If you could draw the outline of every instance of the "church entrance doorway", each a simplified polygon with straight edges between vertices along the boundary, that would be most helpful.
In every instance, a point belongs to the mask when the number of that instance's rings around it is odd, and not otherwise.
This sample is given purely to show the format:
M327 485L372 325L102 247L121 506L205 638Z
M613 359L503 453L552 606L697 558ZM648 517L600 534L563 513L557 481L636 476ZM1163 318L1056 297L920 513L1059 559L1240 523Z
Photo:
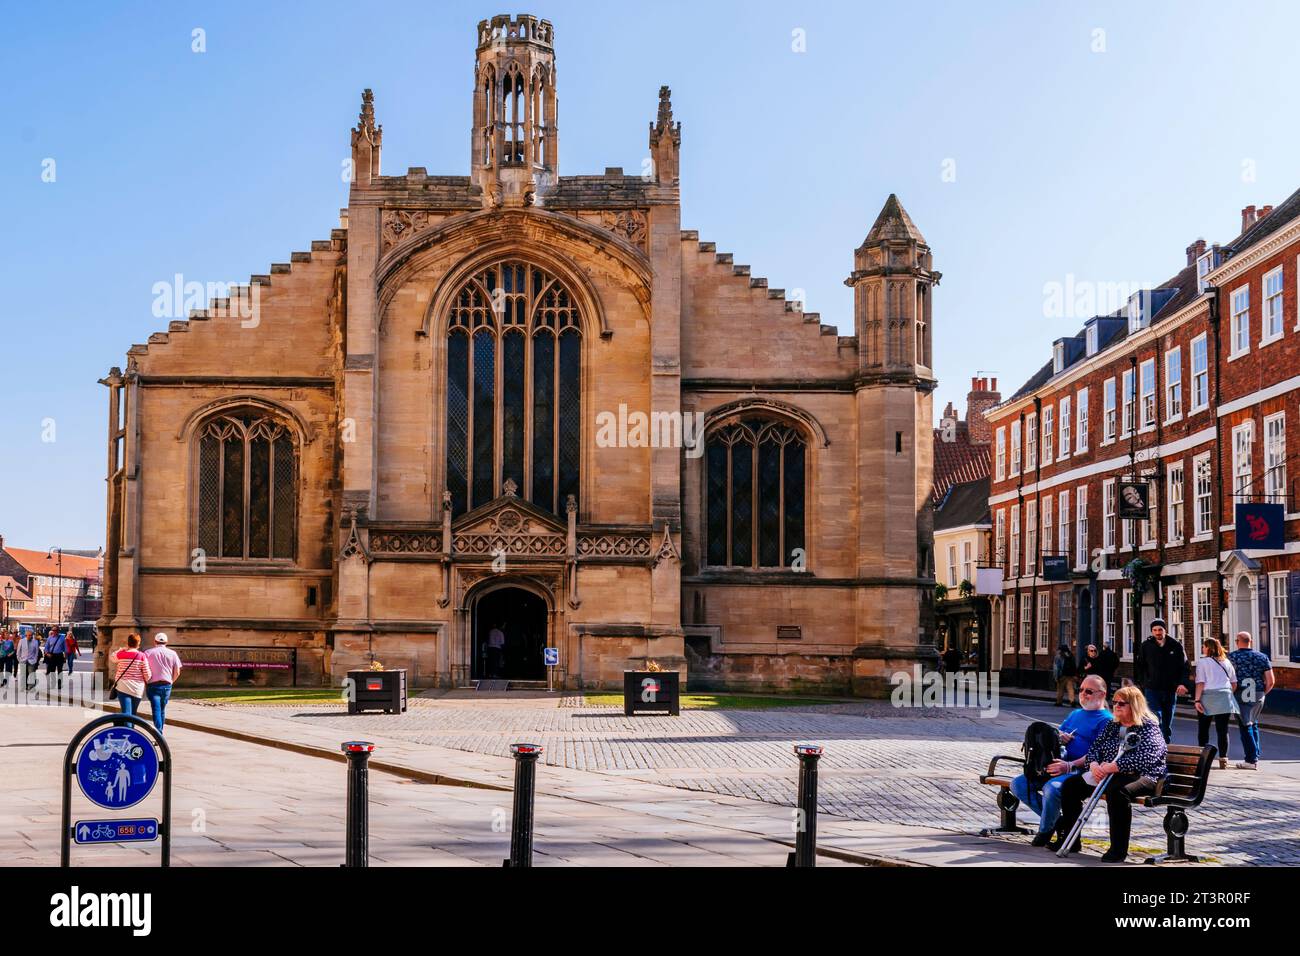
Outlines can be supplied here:
M493 679L525 681L544 681L546 677L543 652L547 642L548 621L546 600L521 587L505 586L483 593L473 606L473 639L471 675L474 680Z

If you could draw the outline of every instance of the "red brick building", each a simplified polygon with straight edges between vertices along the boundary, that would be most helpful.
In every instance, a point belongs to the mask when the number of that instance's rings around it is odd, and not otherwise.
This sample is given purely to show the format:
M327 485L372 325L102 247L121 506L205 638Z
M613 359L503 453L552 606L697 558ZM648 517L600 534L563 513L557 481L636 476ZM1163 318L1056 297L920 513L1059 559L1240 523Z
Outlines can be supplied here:
M1147 635L1152 618L1163 617L1194 659L1201 638L1249 630L1274 663L1280 689L1300 690L1300 517L1292 449L1300 449L1300 321L1297 314L1297 269L1300 265L1300 196L1299 191L1279 206L1243 209L1242 232L1228 244L1208 247L1202 239L1187 248L1184 268L1159 287L1134 291L1121 309L1088 319L1077 335L1054 341L1052 359L1009 399L987 412L993 435L990 505L994 532L994 562L1004 570L1003 596L994 602L993 629L1002 642L1001 669L1007 683L1046 686L1058 645L1068 642L1079 652L1091 641L1112 647L1121 658L1121 675L1131 674L1134 643ZM1239 548L1234 527L1236 503L1270 502L1284 505L1285 549L1267 551ZM1145 518L1123 518L1126 503ZM1284 691L1277 704L1295 704Z
M28 624L41 626L59 623L93 622L102 610L101 559L84 553L39 551L8 547L0 535L0 577L15 584L12 607L7 608L9 625Z

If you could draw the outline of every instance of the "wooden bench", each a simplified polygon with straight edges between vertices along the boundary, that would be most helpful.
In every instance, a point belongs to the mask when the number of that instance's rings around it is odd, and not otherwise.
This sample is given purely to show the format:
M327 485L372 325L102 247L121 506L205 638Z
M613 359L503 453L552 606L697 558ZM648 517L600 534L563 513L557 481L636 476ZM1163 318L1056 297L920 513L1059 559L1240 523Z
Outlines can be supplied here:
M1205 796L1210 772L1217 755L1215 746L1170 745L1167 752L1168 774L1160 782L1155 793L1136 801L1137 805L1150 808L1167 807L1163 825L1167 838L1167 853L1143 861L1147 863L1184 862L1198 862L1200 857L1185 853L1185 836L1189 827L1186 810L1199 806Z
M1167 853L1143 861L1154 864L1173 862L1198 862L1200 857L1186 853L1185 838L1189 825L1186 811L1200 805L1206 793L1210 771L1218 754L1214 746L1170 745L1167 750L1167 775L1159 782L1155 793L1135 801L1136 806L1151 808L1166 807L1163 827L1167 837ZM997 763L1004 761L1024 766L1023 759L1006 755L998 755L991 760L987 772L979 777L980 784L998 788L997 803L1000 813L1000 826L981 830L982 837L995 833L1027 833L1031 831L1017 824L1016 812L1020 802L1011 791L1012 776L997 773Z
M1029 829L1018 825L1016 815L1020 801L1011 791L1012 776L997 773L997 765L1000 760L1018 764L1023 769L1024 759L1005 755L998 755L991 760L987 772L979 777L980 784L999 788L997 804L1000 814L1000 825L996 828L984 828L981 832L981 836L988 836L994 833L1030 833Z

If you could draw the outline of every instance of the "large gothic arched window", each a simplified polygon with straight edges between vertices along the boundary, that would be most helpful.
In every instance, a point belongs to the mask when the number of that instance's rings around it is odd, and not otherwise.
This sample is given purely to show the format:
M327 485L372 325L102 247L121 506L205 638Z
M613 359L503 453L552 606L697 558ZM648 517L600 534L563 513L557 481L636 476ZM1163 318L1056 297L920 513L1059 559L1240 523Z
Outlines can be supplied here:
M211 558L258 559L294 559L297 500L296 481L297 467L294 435L284 423L260 410L226 411L205 421L197 431L197 545Z
M581 449L581 320L575 298L560 280L535 266L515 260L499 262L470 277L456 294L449 312L447 351L447 483L454 515L482 505L501 494L508 480L526 500L550 512L561 513L568 495L578 496Z
M707 501L706 564L719 567L789 567L792 563L796 549L804 549L806 501L805 486L805 442L797 430L779 421L751 417L713 430L706 440L706 495Z

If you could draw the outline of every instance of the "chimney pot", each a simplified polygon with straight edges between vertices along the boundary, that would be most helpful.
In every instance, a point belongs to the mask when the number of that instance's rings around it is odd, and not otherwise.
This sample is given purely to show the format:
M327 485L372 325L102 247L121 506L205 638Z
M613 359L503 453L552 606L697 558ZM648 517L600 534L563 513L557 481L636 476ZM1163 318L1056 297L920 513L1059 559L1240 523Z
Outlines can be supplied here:
M1271 205L1266 205L1261 207L1257 216L1257 221L1261 220L1270 214L1275 207Z

